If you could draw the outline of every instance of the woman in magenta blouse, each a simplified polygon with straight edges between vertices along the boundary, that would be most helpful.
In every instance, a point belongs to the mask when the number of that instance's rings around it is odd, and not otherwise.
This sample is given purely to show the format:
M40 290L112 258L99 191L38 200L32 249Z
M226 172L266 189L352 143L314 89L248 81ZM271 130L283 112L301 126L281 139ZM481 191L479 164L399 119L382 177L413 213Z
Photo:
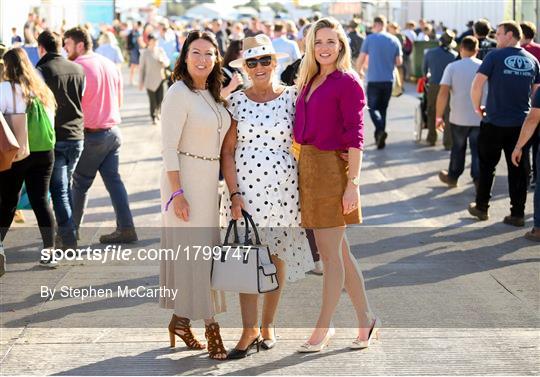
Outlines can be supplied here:
M358 334L350 347L355 349L366 348L380 327L380 321L371 314L366 294L362 274L350 249L345 233L347 224L361 224L359 188L363 141L363 109L366 103L365 96L356 73L352 71L350 48L344 30L335 19L325 18L314 23L306 38L306 53L300 68L297 85L300 93L297 99L294 132L295 141L301 145L299 161L299 178L301 219L303 227L313 229L317 245L324 267L322 305L317 323L309 340L299 348L298 352L316 352L322 350L336 331L332 327L331 320L339 300L342 288L346 289L355 309L358 322ZM342 153L348 153L348 162L340 157Z

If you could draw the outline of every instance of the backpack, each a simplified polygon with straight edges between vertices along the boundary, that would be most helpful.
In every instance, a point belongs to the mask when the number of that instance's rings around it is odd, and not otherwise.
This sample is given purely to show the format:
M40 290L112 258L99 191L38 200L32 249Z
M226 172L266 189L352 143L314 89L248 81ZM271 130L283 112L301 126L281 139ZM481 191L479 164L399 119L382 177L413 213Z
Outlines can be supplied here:
M495 49L496 49L496 42L490 39L486 38L479 41L479 50L476 57L481 60L483 60L488 53Z
M404 38L403 49L403 53L407 55L408 55L412 52L413 46L413 42L407 37Z
M28 135L29 148L31 152L48 151L54 149L55 141L55 131L41 101L36 96L30 100L26 110L27 117Z

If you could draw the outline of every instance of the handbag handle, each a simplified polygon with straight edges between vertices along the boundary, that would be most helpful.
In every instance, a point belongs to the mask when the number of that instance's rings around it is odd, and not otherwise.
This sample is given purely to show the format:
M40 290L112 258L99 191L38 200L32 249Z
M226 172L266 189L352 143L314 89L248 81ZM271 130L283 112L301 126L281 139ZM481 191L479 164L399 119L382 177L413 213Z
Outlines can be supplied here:
M244 216L245 222L245 240L244 244L249 245L253 244L249 236L249 227L248 223L252 225L251 226L255 235L255 245L261 245L259 234L254 221L252 217L248 212L243 209L242 210L242 215Z
M233 231L234 229L234 243L237 244L239 243L239 236L237 226L237 220L231 220L229 223L224 241L224 242L225 245L229 245L229 237L232 229Z

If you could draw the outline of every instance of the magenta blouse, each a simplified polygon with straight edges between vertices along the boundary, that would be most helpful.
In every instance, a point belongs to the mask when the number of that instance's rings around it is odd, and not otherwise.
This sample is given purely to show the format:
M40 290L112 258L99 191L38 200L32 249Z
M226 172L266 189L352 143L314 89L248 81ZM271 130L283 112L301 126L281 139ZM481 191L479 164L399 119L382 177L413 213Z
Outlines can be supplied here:
M312 145L321 150L347 150L349 147L363 149L364 140L363 133L363 109L366 104L365 96L359 80L355 74L336 70L328 76L324 82L313 92L308 102L305 102L305 97L311 86L313 79L300 94L297 98L294 129L295 141L303 145Z

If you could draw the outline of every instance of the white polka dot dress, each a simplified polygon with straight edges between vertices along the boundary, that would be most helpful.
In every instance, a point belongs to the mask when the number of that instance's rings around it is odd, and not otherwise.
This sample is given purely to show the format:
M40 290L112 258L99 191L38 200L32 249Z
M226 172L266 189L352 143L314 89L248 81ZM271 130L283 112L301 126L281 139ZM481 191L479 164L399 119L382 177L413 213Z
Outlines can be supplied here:
M294 87L287 87L280 96L270 102L258 103L250 100L243 91L234 92L228 99L228 109L237 123L237 142L235 156L238 185L248 212L252 215L264 244L269 246L271 252L287 263L287 280L295 281L305 277L305 273L314 268L313 260L305 232L300 226L300 217L297 164L290 152L293 137L292 133L296 92ZM231 218L229 193L226 191L223 196L220 213L221 226L226 227Z

